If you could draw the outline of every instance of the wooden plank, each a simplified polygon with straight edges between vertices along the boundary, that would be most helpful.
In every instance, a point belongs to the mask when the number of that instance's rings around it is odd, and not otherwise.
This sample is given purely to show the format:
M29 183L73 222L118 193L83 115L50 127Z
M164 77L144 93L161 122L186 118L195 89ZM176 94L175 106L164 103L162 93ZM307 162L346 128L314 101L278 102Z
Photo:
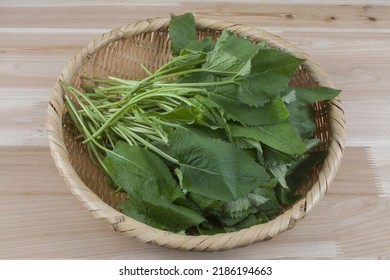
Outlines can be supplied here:
M0 59L31 58L36 58L38 57L43 60L49 58L63 58L67 60L71 58L91 41L106 32L110 32L110 29L71 29L67 28L63 29L59 28L0 28L0 36L3 38L7 38L7 40L0 40Z
M61 0L36 0L32 1L26 0L2 0L1 5L4 6L20 7L41 6L51 6L55 7L74 6L74 7L81 6L92 6L96 5L107 6L114 6L112 5L120 6L124 6L128 5L137 7L137 6L141 5L145 6L146 4L152 6L165 4L169 6L178 5L181 1L176 0L172 0L168 2L161 0L133 1L135 0L111 0L108 2L105 0L69 0L65 1Z
M159 17L169 17L170 13L180 13L180 11L176 6L172 7L163 3L151 9L147 4L142 6L122 6L116 5L112 6L102 5L78 6L63 6L59 7L47 6L17 7L2 7L0 10L0 27L25 27L34 28L38 27L63 28L99 28L112 29L143 19Z
M0 85L4 88L20 88L49 87L53 86L55 82L71 57L57 58L48 58L44 59L38 56L39 57L12 57L0 58Z
M358 101L345 101L343 104L347 121L347 135L346 144L349 146L378 146L376 147L388 146L390 135L390 126L388 125L390 122L390 113L388 109L390 105L390 102Z
M389 5L341 5L307 4L275 4L247 3L243 4L235 2L230 3L222 2L205 2L181 1L178 5L168 6L163 3L150 9L149 5L115 5L109 6L105 5L69 6L32 6L28 7L4 6L0 11L0 26L7 27L19 27L28 25L30 27L45 27L49 26L54 28L65 27L88 28L111 28L141 19L150 18L158 16L169 17L170 13L178 14L190 11L199 16L225 20L233 20L238 23L254 25L265 28L269 26L276 27L287 26L296 28L303 27L338 29L352 28L367 29L390 29L390 20L388 16L390 9ZM59 13L62 20L58 21Z
M342 251L339 258L378 259L382 258L386 259L390 258L390 240L389 236L390 228L390 213L388 210L390 206L390 198L385 198L354 196L340 197L332 200L332 204L329 205L334 221L335 227L334 229L335 233L334 237Z
M335 179L330 186L328 193L334 195L368 195L378 196L381 191L380 186L376 180L375 171L376 167L370 159L370 150L360 147L350 147L346 148L342 162ZM351 174L353 174L353 178L351 178ZM351 180L353 180L353 184L351 184Z
M373 172L375 177L374 179L378 186L379 190L379 197L386 197L390 198L390 161L389 163L390 155L390 146L379 146L377 147L371 147L368 152L368 157L373 167Z
M75 6L98 5L118 5L122 6L127 5L135 6L148 4L152 6L161 4L162 3L169 5L179 5L186 1L180 0L172 0L168 2L164 0L149 0L140 2L132 0L111 0L109 3L105 0L68 0L65 2L61 0L34 0L33 2L29 0L2 0L1 4L4 6L60 6ZM325 3L321 0L266 0L261 2L263 3L304 4L308 3L312 4L343 5L353 4L356 5L362 5L367 4L367 0L329 0ZM386 0L374 0L369 2L372 5L389 5L389 2ZM240 3L254 3L258 2L258 0L245 0ZM231 2L236 2L236 0L214 0L214 2ZM196 3L203 4L206 0L193 0L190 2Z
M50 92L50 88L36 89L29 89L26 85L26 89L0 89L0 146L47 146L48 142L46 134L46 125L47 109Z
M184 10L194 11L198 16L229 20L239 23L246 24L263 28L272 27L306 28L309 26L312 28L325 28L329 30L345 29L349 28L358 29L389 29L390 25L390 20L388 16L390 7L389 6L363 5L337 5L315 4L311 3L307 4L262 4L248 3L244 5L238 2L232 3L222 3L216 2L204 3L200 5L197 3L186 2L183 6Z
M8 147L0 146L0 188L1 196L9 195L17 197L21 195L36 195L44 197L47 194L60 196L65 194L69 195L70 193L63 179L61 178L52 158L48 147L33 147L29 148L23 147Z

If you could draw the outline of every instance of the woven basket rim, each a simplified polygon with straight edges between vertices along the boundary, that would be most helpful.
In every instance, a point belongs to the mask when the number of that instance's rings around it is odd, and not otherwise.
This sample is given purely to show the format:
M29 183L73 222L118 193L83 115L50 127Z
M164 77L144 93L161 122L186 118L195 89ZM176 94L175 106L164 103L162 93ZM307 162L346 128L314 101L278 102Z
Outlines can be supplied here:
M65 180L71 191L96 218L107 220L114 230L123 232L144 242L175 249L202 251L213 251L245 246L258 241L268 240L293 227L297 221L301 220L320 200L325 194L334 178L342 160L345 144L345 117L340 97L329 102L329 120L332 136L328 148L328 155L319 174L318 179L307 194L289 209L271 221L235 232L212 235L188 236L157 229L137 221L112 208L104 202L85 185L71 165L63 139L62 130L62 109L64 105L62 98L64 92L58 80L70 81L84 63L98 50L116 40L142 33L156 31L169 26L170 18L155 18L153 19L141 20L133 24L126 25L103 34L93 40L70 60L61 73L52 90L48 108L46 127L50 150L60 174ZM266 31L245 25L211 19L196 17L197 28L218 31L228 29L237 35L255 40L266 40L271 47L275 47L305 60L304 65L309 74L319 86L334 87L328 75L303 51L281 38Z

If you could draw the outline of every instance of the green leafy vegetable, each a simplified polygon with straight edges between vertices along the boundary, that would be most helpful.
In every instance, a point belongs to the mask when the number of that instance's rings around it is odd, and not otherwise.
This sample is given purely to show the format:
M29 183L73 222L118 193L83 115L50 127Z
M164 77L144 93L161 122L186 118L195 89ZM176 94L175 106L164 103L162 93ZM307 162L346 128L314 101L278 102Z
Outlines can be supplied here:
M190 191L216 200L225 201L233 200L244 194L265 183L269 180L269 176L263 167L256 163L255 160L237 148L232 144L216 139L201 137L192 132L178 127L175 132L170 135L169 142L170 148L173 154L177 158L183 174L183 186Z
M113 150L108 152L107 155L103 161L107 169L110 176L118 186L120 186L127 192L139 198L148 195L163 196L169 201L173 201L183 195L177 183L170 172L168 168L158 156L137 145L130 146L128 143L122 142L118 142Z
M339 94L339 90L324 87L302 88L290 87L291 79L303 60L280 50L268 47L267 42L255 43L237 36L231 31L223 30L216 42L209 37L198 38L194 16L189 13L178 16L172 15L169 27L169 37L171 44L172 58L153 73L141 64L146 73L145 78L140 80L125 80L117 77L99 78L84 77L80 89L61 83L68 94L64 97L68 114L80 135L75 136L85 145L93 161L106 172L116 192L125 192L128 200L119 202L117 206L124 214L156 228L188 234L211 234L234 231L274 219L287 207L299 199L298 191L310 173L326 157L326 151L313 151L322 142L315 138L314 108L311 103L331 100Z
M249 105L237 99L235 95L237 87L231 87L231 89L226 89L222 94L216 91L216 94L212 94L209 98L219 105L224 111L227 119L236 121L240 122L243 126L249 126L271 124L280 122L288 118L289 113L283 101L278 97L275 98L263 106L258 108Z
M121 186L129 195L129 200L118 204L118 207L131 216L140 219L141 217L150 223L164 229L170 229L177 232L198 224L204 221L204 217L190 209L173 203L176 199L185 197L183 193L164 162L154 154L138 146L132 146L123 142L119 142L113 151L108 152L104 162L110 176L115 181L116 185Z
M255 55L250 60L250 67L247 67L238 73L239 77L235 80L239 85L238 98L242 101L253 106L260 106L279 95L281 91L287 87L289 82L298 66L304 61L291 55L275 49L259 49Z
M229 74L236 75L240 71L256 52L259 49L256 45L245 39L240 37L235 36L233 33L227 30L224 30L221 35L215 46L214 50L210 51L206 62L203 67L211 72L215 72L225 74Z
M319 87L315 88L291 88L290 90L294 93L295 93L297 99L301 102L305 104L308 104L320 101L329 100L330 100L338 96L341 91L336 89L324 87Z
M171 15L171 19L169 33L172 45L172 53L177 56L180 52L180 51L186 48L188 44L196 40L196 28L194 16L190 13L188 13L179 16Z
M118 207L126 214L136 219L158 228L175 232L180 232L197 225L205 221L205 218L198 213L189 208L174 204L166 200L166 197L147 196L141 200L130 197L129 200L118 203Z
M247 127L237 126L232 126L231 132L234 137L243 137L248 138L259 141L276 150L289 154L295 154L299 155L304 153L307 149L306 145L301 138L293 125L287 121L286 121L275 124L269 125Z

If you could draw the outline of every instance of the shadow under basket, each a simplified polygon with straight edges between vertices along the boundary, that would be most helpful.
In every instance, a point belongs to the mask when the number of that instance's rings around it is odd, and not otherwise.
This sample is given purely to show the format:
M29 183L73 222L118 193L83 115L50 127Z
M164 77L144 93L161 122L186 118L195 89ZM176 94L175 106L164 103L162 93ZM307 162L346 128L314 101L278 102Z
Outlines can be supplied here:
M320 102L313 104L315 113L316 135L323 143L319 149L327 151L327 156L322 164L313 169L310 175L298 191L302 198L271 221L235 232L212 235L189 236L172 233L154 228L126 216L115 208L116 203L125 198L123 194L114 194L103 171L90 161L88 152L80 142L74 140L73 128L64 121L66 106L63 100L64 91L58 81L61 80L79 88L82 76L90 76L104 78L112 76L128 79L139 79L146 75L140 66L140 62L153 71L171 59L170 44L168 32L169 18L156 18L142 21L116 29L104 34L92 41L73 58L68 63L53 88L48 108L47 131L51 153L61 176L65 179L72 192L96 218L106 220L114 230L144 242L175 249L201 251L216 251L245 246L255 242L268 240L293 227L317 204L327 191L339 167L343 154L345 139L345 117L341 103L338 98L328 102ZM242 25L208 19L196 18L199 39L205 36L218 37L223 29L229 29L235 34L255 42L266 41L270 47L278 48L305 60L291 81L291 86L300 87L333 86L327 74L302 51L279 37L261 30Z

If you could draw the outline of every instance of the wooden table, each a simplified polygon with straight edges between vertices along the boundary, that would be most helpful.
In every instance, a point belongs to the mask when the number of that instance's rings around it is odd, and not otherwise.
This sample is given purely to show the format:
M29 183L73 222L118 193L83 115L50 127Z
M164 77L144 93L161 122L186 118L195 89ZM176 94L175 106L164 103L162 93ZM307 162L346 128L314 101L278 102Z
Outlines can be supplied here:
M0 5L0 259L346 259L365 259L390 258L390 37L390 4L371 1L343 1L342 6L331 0L325 5L318 1L286 1L290 4L258 4L254 1L163 1L151 0L137 1L69 0L65 1L37 0L1 0ZM306 51L329 73L336 87L343 89L342 98L347 120L347 145L343 162L330 190L314 210L291 230L271 240L246 247L217 253L200 253L176 251L138 242L113 231L104 222L94 218L70 192L64 181L59 175L50 154L45 130L46 112L51 87L69 59L93 38L113 28L142 19L159 16L166 17L171 13L179 14L191 10L195 15L237 22L264 29L279 35Z

